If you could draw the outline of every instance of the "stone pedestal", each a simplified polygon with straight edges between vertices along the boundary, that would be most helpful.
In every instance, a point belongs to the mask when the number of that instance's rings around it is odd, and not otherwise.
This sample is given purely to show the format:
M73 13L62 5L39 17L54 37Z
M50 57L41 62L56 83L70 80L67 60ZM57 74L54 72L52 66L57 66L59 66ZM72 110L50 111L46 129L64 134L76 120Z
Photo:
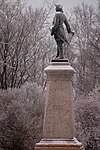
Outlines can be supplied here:
M43 149L50 150L48 149L61 150L65 149L68 150L83 150L83 148L82 144L75 139L74 130L74 116L73 99L72 80L73 75L75 71L74 70L69 64L67 61L63 62L51 62L49 66L46 69L45 67L45 71L47 75L47 97L46 102L44 119L43 132L43 138L40 142L35 145L35 150L45 150Z
M84 148L82 144L78 141L77 142L77 138L76 140L75 138L71 140L65 139L67 140L61 139L50 139L46 140L48 139L43 139L38 143L36 144L35 149L36 150L84 150Z

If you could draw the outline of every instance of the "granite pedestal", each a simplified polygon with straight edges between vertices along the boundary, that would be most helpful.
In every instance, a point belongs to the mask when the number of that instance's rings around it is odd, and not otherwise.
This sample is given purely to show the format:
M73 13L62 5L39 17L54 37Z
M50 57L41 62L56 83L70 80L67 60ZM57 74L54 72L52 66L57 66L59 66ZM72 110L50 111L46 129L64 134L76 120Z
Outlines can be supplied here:
M44 118L43 131L43 138L40 142L35 145L35 150L84 150L83 145L75 138L74 131L75 130L74 125L74 114L73 97L72 78L75 71L74 70L74 69L70 66L68 61L60 61L56 60L58 61L52 61L50 64L45 70L47 77L47 97L46 101Z

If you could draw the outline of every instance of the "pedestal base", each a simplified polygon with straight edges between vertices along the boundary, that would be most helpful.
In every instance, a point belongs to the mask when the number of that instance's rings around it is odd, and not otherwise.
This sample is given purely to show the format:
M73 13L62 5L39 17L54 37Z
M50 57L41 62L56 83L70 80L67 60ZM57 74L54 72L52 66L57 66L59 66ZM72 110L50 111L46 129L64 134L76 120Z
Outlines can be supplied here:
M65 62L69 63L69 60L67 59L54 59L50 62Z
M84 150L84 148L82 144L75 138L71 140L61 139L43 139L38 143L35 145L35 150Z

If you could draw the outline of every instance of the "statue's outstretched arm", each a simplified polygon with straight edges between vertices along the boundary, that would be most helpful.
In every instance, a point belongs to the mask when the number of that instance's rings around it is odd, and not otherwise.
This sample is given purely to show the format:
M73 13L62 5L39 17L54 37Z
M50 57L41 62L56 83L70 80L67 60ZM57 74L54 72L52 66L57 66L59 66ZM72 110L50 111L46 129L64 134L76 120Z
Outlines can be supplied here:
M71 29L66 17L65 18L64 24L65 23L68 34L71 33Z

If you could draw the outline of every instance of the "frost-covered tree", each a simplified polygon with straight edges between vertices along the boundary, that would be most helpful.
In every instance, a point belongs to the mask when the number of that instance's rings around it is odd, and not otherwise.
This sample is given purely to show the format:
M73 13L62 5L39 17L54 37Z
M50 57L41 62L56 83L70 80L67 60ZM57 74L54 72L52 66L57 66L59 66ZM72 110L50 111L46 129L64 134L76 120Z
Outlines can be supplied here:
M75 86L77 89L79 91L87 93L93 90L95 87L100 81L100 76L99 78L100 70L100 58L99 60L100 54L100 21L98 13L99 15L100 8L98 9L96 9L92 6L82 3L82 5L80 5L76 6L73 10L73 16L72 25L75 32L74 45L74 50L75 50L77 54L76 61L74 66L76 70L76 78L77 78Z
M16 1L2 0L0 2L0 88L5 89L9 87L13 88L18 87L19 87L27 81L37 82L39 84L43 85L44 83L44 77L43 70L46 65L49 61L53 54L53 50L54 44L51 38L50 38L48 22L49 16L51 12L53 6L49 4L49 6L45 8L45 5L41 6L41 8L37 9L38 8L34 9L25 5L24 1L14 0Z

